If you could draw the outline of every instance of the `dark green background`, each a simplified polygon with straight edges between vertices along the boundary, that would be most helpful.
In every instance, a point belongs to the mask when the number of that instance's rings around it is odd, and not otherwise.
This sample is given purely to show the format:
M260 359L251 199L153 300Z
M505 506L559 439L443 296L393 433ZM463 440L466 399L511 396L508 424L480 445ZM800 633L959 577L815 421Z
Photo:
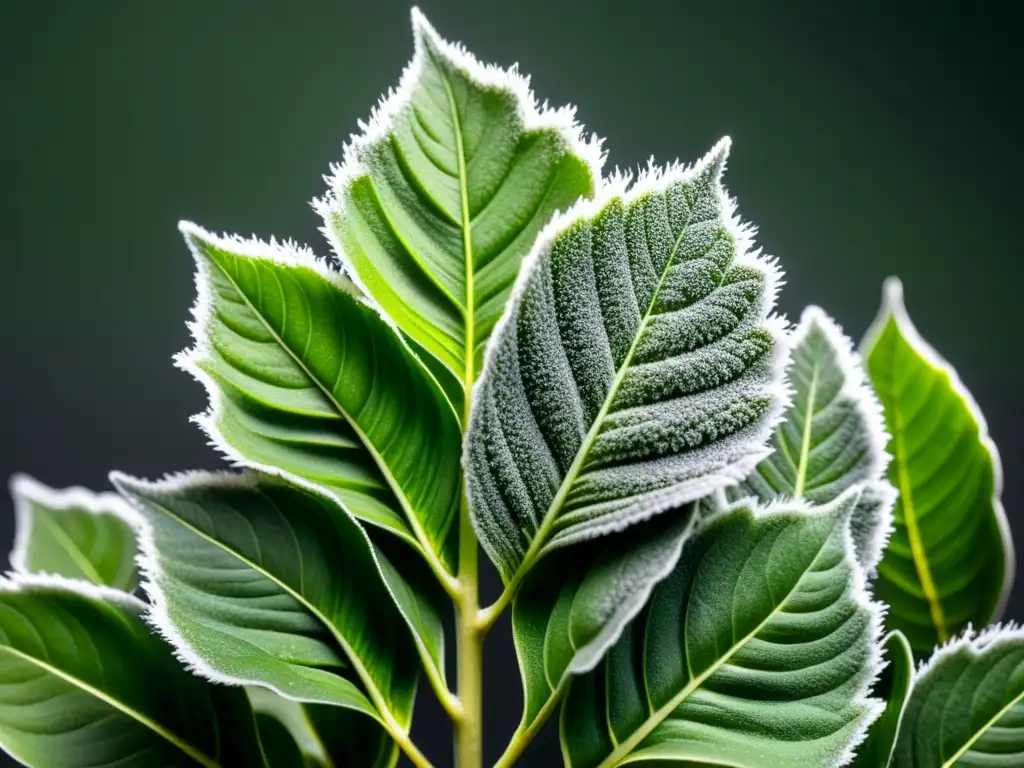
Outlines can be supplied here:
M145 475L219 463L187 417L205 407L200 387L171 367L170 355L189 344L184 322L192 299L191 264L174 225L185 216L215 230L295 237L327 253L307 202L323 191L321 176L382 91L395 82L412 49L403 2L58 2L1 0L0 5L0 260L0 400L3 404L0 476L23 469L52 484L102 486L109 467ZM1024 166L1019 3L971 2L571 2L424 2L424 7L443 35L462 40L486 61L520 62L542 99L579 104L579 118L608 141L609 166L699 157L723 133L736 141L727 181L744 217L760 225L760 242L788 271L781 308L794 318L806 303L819 302L858 339L876 310L882 278L895 272L905 279L909 307L921 330L957 367L985 411L1007 468L1006 505L1012 522L1024 532L1022 364L1020 336L1022 178ZM519 713L519 687L508 641L494 637L487 671L489 755L496 756ZM436 713L422 713L417 726L429 753L447 766L447 741ZM524 765L556 764L555 736L550 732ZM0 502L0 545L10 540L9 502ZM1008 615L1024 619L1024 590L1017 589Z

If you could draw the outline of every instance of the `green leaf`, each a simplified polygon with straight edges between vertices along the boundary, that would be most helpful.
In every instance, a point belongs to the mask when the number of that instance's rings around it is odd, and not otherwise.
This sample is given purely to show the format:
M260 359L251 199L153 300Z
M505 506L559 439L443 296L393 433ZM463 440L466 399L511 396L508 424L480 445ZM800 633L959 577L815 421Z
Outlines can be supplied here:
M892 763L893 768L1008 767L1024 765L1024 629L1006 626L990 628L979 635L969 632L940 648L918 674L906 708Z
M212 408L198 420L216 446L237 462L328 491L356 517L397 534L421 550L443 577L456 569L461 433L457 418L429 372L378 312L357 294L351 283L316 260L311 253L292 246L217 238L189 223L180 225L197 263L198 297L192 329L197 345L178 359L181 366L195 375L208 389Z
M486 365L475 390L464 458L473 521L482 544L512 589L538 557L551 549L616 531L743 479L767 453L765 443L787 398L780 384L785 362L781 320L770 318L779 274L775 265L750 250L750 232L738 222L720 181L730 143L725 139L693 168L650 169L626 192L628 179L613 180L596 200L584 202L552 223L525 264L505 316L490 343Z
M298 702L283 697L265 688L253 686L247 689L259 726L261 740L270 765L274 768L286 768L293 765L315 768L389 768L397 761L397 748L384 729L372 725L361 715L350 709Z
M43 573L84 580L97 585L108 586L128 592L134 590L138 583L134 560L136 551L135 537L130 524L130 511L124 501L114 494L99 494L77 487L59 491L47 487L24 474L11 479L10 489L14 502L16 522L15 544L10 556L11 567L18 573Z
M603 162L599 141L584 142L572 109L539 109L526 81L517 71L482 65L462 47L442 40L418 10L412 10L415 53L397 88L379 106L362 132L346 146L341 166L333 168L330 192L316 204L325 221L325 231L349 274L410 336L447 366L460 382L471 383L480 364L483 347L502 313L521 261L552 214L593 193Z
M559 551L547 558L527 577L513 604L512 628L524 684L524 714L515 736L530 740L568 688L573 677L591 671L646 603L655 585L671 573L696 518L691 510L674 510L637 525L617 537L606 537Z
M145 587L153 602L153 621L193 669L211 679L235 684L262 685L295 700L346 707L379 720L398 741L408 733L419 668L416 651L381 573L385 562L356 522L324 497L268 476L197 473L150 484L115 473L111 481L137 507L145 522L140 534Z
M882 309L862 346L867 369L884 408L893 459L888 477L900 493L895 512L895 529L879 569L876 594L889 605L888 627L904 632L916 654L923 656L968 625L984 626L1002 614L1015 571L1013 548L1001 502L1002 468L982 414L954 370L919 335L904 308L901 283L893 278L886 282Z
M738 768L844 765L852 756L852 750L882 705L867 695L879 668L880 609L865 592L865 574L854 555L850 523L859 490L855 488L827 506L811 508L793 500L765 510L740 505L709 519L685 544L675 571L656 587L650 601L593 673L574 681L563 709L562 742L568 766L605 768L636 761L725 765Z
M884 712L870 727L867 738L857 751L857 756L852 765L856 768L888 768L892 759L908 699L913 686L914 674L914 660L910 645L901 632L895 631L887 635L883 642L888 664L874 693L886 702Z
M0 748L27 765L51 768L90 768L103 765L201 766L208 768L264 765L256 734L252 711L242 690L210 685L182 669L169 648L149 631L142 617L145 604L119 591L56 577L18 576L0 581Z
M892 511L896 494L884 477L891 458L885 450L887 439L882 411L850 339L824 311L814 306L806 308L791 337L792 363L786 374L794 399L771 439L774 450L740 485L726 490L726 497L734 501L751 495L764 503L777 498L803 498L817 505L831 501L856 484L864 489L853 520L855 546L864 567L873 572L892 530Z

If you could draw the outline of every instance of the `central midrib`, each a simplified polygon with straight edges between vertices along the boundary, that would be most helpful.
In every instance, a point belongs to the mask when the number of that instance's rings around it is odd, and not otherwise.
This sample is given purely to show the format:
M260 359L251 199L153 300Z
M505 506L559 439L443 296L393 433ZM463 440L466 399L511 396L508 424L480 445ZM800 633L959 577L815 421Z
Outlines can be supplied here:
M807 573L817 561L831 536L831 533L821 545L814 558L786 596L755 628L736 643L720 658L706 670L688 683L683 689L660 708L652 713L638 729L616 747L614 751L597 766L597 768L615 768L623 758L627 756L659 725L678 708L708 679L724 665L751 640L755 638L786 604L790 598L799 588Z
M892 409L895 426L893 438L900 496L903 506L903 514L913 561L927 601L931 618L936 630L939 643L946 642L949 638L944 611L931 572L924 543L921 537L909 474L908 460L904 436L905 428L898 399L894 397Z
M1000 719L1019 703L1024 702L1024 690L1002 708L969 738L967 742L950 758L943 763L941 768L951 768L962 756L966 754L978 739L985 734L988 730L996 725Z
M819 365L816 361L812 370L812 378L808 393L807 410L802 436L801 448L794 488L794 498L800 499L803 495L810 454L810 446L819 369Z
M692 211L681 228L631 344L622 363L617 370L601 408L587 432L574 460L562 481L531 542L520 565L507 586L506 592L513 592L536 558L548 535L571 487L582 468L595 442L603 421L606 417L628 370L650 318L667 275L692 218Z
M107 585L96 568L78 545L64 530L45 515L35 518L42 521L51 534L65 548L69 555L85 576L95 584L102 586Z

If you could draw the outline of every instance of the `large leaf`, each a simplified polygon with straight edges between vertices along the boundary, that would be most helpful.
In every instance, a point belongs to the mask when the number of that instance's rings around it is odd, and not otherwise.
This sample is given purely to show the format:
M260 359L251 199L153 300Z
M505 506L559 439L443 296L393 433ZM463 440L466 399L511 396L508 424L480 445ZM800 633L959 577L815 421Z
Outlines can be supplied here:
M1001 614L1015 573L1014 554L1001 501L1002 473L1000 461L980 411L952 368L919 335L906 312L898 279L886 282L882 310L862 344L868 372L884 408L893 460L888 477L901 495L895 511L895 530L880 566L876 592L889 605L888 626L905 634L916 654L923 656L968 625L984 626Z
M650 170L630 189L613 181L597 200L582 203L550 225L523 268L507 312L490 343L486 365L474 393L464 460L474 524L484 547L511 588L546 550L619 530L742 479L767 453L765 442L786 399L780 383L785 360L781 321L770 319L778 277L776 266L750 250L749 231L739 225L720 181L730 143L726 139L692 169Z
M10 556L11 567L17 572L53 574L131 592L137 586L138 580L134 560L136 552L135 536L130 524L130 510L122 499L113 493L97 494L83 488L51 489L24 475L12 477L10 488L14 503L16 522L15 544Z
M603 160L597 140L583 141L572 109L539 109L525 79L515 71L482 65L462 47L443 41L418 11L413 11L415 53L397 88L378 107L364 131L346 146L342 164L334 169L330 192L316 206L325 219L325 230L349 273L413 339L450 369L459 382L471 383L481 360L483 347L503 310L521 261L552 214L593 193Z
M527 577L513 604L512 626L524 687L524 714L515 736L526 744L568 689L573 677L592 670L648 600L656 584L669 575L676 564L685 539L691 531L696 517L689 508L667 512L652 520L635 526L617 538L606 537L553 553Z
M383 729L372 727L364 717L350 709L299 702L285 698L265 688L254 686L247 690L257 717L261 739L270 766L274 768L289 768L293 766L314 768L391 768L398 758L396 746Z
M877 564L892 529L892 513L896 492L884 478L890 458L885 449L887 439L882 411L851 342L834 321L818 307L807 307L791 337L792 362L787 374L794 400L772 436L773 451L740 485L726 490L727 498L734 500L753 495L764 503L777 498L803 498L816 504L832 501L853 485L862 484L865 488L853 520L855 544L863 565L871 569Z
M408 734L419 666L415 649L380 571L387 566L357 523L323 497L269 476L195 474L151 484L116 474L111 477L119 490L134 504L146 521L140 534L146 589L153 601L153 621L197 672L211 678L235 684L262 685L295 700L346 707L374 717L401 743Z
M212 685L186 672L161 640L150 633L142 617L144 604L124 593L58 577L18 576L0 581L0 748L26 764L51 768L92 768L96 766L201 766L211 768L263 765L251 709L242 690Z
M874 692L877 696L885 701L885 708L882 714L871 726L866 740L857 750L857 756L853 764L854 768L888 768L891 762L908 700L913 687L914 673L914 662L910 645L902 633L896 631L889 634L883 641L887 665Z
M240 463L330 491L353 515L398 534L422 550L443 575L455 570L460 492L459 455L461 434L456 415L428 372L384 319L358 295L347 279L328 270L309 253L291 246L217 238L192 225L182 223L182 230L197 262L199 299L194 310L196 347L179 357L180 364L206 384L212 408L198 420L217 446Z
M968 768L1010 768L1024 764L1024 630L1014 627L996 627L977 635L969 632L939 649L918 675L906 709L892 764L893 768Z
M595 671L573 682L562 714L563 747L569 766L606 768L635 761L658 760L668 763L729 765L733 768L779 768L844 765L882 704L867 696L880 664L880 609L865 593L865 573L854 555L850 524L858 493L856 487L833 503L814 509L792 501L766 510L737 506L710 519L686 542L675 571L657 587L645 610L634 620Z

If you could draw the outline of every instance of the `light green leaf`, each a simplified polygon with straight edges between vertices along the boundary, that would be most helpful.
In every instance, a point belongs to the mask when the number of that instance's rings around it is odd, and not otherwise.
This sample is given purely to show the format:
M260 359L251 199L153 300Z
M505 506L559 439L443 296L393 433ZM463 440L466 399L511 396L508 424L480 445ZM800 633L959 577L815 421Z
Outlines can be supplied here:
M628 179L613 180L596 200L585 202L550 224L525 264L506 314L489 344L487 363L475 390L464 458L473 521L482 544L512 590L538 557L551 549L616 531L743 479L767 453L765 445L786 398L780 383L785 363L782 322L770 316L779 274L775 265L750 250L750 231L740 225L720 182L730 142L724 140L693 168L650 169L627 191Z
M378 719L398 741L408 734L419 668L416 651L381 574L382 559L357 523L324 497L268 476L195 473L152 484L114 473L112 480L146 520L140 534L145 587L153 602L153 621L193 669L211 679L237 684L262 685L295 700L346 707Z
M145 605L124 593L58 577L18 576L0 581L0 748L25 764L50 768L92 768L96 766L202 766L206 768L229 768L264 765L251 709L242 690L211 685L187 673L160 639L150 633L142 617Z
M923 656L969 624L982 627L1002 614L1015 571L1013 548L1001 502L1002 468L982 414L954 370L918 334L903 305L901 284L894 278L886 282L882 309L862 346L867 369L884 409L893 459L888 478L899 491L894 532L880 565L876 594L889 605L888 627L903 631L917 655Z
M990 628L979 635L969 632L940 648L918 674L906 708L892 763L893 768L1010 768L1024 764L1024 629L1006 626Z
M311 253L291 246L217 238L190 224L180 225L196 260L199 297L194 312L195 347L181 356L178 362L207 386L211 410L197 419L217 447L240 463L328 491L356 517L393 532L420 549L443 578L456 570L461 431L456 416L432 376L378 312L357 294L351 283L316 260Z
M865 592L865 574L854 555L850 523L859 490L855 488L828 505L813 509L793 500L765 510L739 505L710 519L686 542L675 571L656 587L648 606L629 626L595 671L574 681L563 709L562 742L568 765L574 768L607 767L641 761L725 765L737 768L843 766L882 705L867 695L880 666L880 609Z
M253 686L247 689L259 726L261 740L270 765L274 768L287 768L293 765L316 768L389 768L397 761L397 746L381 727L373 725L358 713L345 708L297 702L283 697L265 688Z
M136 542L130 523L130 511L124 501L114 494L105 493L99 494L77 487L59 491L47 487L24 474L11 479L10 489L14 502L16 522L15 544L10 556L11 567L18 573L43 573L85 580L97 585L108 586L128 592L134 590L138 582L135 564Z
M573 677L591 671L647 602L654 587L673 570L696 517L689 509L670 511L633 527L618 537L606 537L555 552L527 577L513 604L512 626L524 687L524 714L513 739L528 742L566 692Z
M861 484L864 490L853 520L855 545L863 567L874 572L892 529L892 511L896 494L884 477L890 458L885 449L887 438L882 411L851 342L833 320L818 307L807 307L791 337L792 362L787 375L794 399L771 439L774 450L740 485L726 490L726 497L733 501L750 495L765 503L777 498L803 498L815 504L830 502L854 485Z
M885 709L879 718L871 726L866 740L857 750L857 756L852 765L856 768L888 768L892 759L905 710L913 686L914 674L914 659L909 643L900 631L893 631L883 640L887 665L874 692L877 696L885 701Z
M526 79L515 71L482 65L462 47L442 40L418 10L412 10L415 53L398 86L379 106L362 132L346 146L341 166L334 168L330 192L315 205L325 219L325 229L347 271L411 337L445 364L460 382L471 384L479 367L484 345L501 315L521 261L552 214L593 193L604 160L597 140L584 141L571 108L552 110L538 107Z

